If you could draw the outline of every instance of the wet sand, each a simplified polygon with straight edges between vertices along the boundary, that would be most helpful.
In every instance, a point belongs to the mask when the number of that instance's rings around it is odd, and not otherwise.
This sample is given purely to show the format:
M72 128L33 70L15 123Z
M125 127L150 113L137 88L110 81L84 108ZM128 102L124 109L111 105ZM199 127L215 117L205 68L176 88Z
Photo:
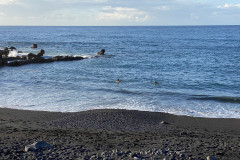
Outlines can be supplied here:
M205 159L210 158L232 160L240 160L240 119L221 119L199 118L184 116L178 116L165 113L161 113L126 110L114 110L110 109L100 110L95 110L73 113L65 113L29 111L0 108L0 159L165 159ZM24 152L25 146L38 141L45 141L55 148Z

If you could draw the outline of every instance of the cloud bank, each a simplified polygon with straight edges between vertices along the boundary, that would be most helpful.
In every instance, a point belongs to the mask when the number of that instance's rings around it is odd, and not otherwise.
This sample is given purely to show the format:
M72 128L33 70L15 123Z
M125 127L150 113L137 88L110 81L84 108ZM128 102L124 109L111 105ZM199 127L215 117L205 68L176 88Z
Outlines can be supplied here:
M19 1L17 0L0 0L0 5L4 5L15 4Z
M0 25L64 25L83 26L122 25L126 26L127 25L227 25L229 24L240 25L240 21L236 21L236 19L240 19L240 3L232 3L235 1L229 0L227 4L224 0L217 1L197 0L196 1L190 0L140 0L142 1L134 0L122 0L118 1L114 0L41 0L37 1L31 0L0 0Z
M105 6L102 10L98 15L97 20L100 21L104 22L115 21L121 21L138 22L145 22L148 18L148 14L146 12L138 10L139 9L133 8L120 7Z
M240 9L240 3L238 4L228 4L220 5L216 8L225 9L238 8Z

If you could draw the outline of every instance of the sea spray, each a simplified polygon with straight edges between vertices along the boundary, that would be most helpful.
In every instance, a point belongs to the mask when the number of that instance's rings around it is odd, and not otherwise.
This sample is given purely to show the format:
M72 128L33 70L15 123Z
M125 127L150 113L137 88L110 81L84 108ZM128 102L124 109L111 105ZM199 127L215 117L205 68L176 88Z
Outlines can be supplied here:
M18 51L16 50L12 50L14 51L10 51L8 55L8 57L15 57L19 56Z

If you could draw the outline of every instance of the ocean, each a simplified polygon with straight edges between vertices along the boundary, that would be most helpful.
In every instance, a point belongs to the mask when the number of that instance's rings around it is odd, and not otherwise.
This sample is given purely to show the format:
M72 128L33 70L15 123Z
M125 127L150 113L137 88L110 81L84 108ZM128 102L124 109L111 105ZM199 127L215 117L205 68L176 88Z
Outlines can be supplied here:
M18 67L0 67L0 107L19 109L64 112L73 112L107 108L137 110L157 112L164 112L179 115L185 115L198 117L227 118L240 118L240 26L165 26L95 27L48 27L0 26L0 48L13 46L25 53L36 53L41 49L45 49L45 57L60 55L78 55L89 58L80 61L58 62L43 64L31 64ZM102 49L106 49L105 55L97 58L92 58ZM30 48L33 43L39 44L37 49ZM116 79L120 79L120 83L115 83Z

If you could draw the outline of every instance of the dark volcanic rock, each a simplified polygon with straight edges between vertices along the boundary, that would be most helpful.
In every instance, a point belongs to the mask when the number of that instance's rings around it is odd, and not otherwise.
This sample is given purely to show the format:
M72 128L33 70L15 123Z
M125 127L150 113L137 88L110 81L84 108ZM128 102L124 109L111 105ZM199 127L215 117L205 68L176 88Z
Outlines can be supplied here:
M8 49L13 50L17 49L16 48L12 46Z
M37 48L38 47L37 44L33 44L31 48Z
M101 51L96 54L98 55L104 55L105 51L105 49L102 49Z
M38 58L38 56L32 53L29 53L26 57L26 59L33 59Z
M66 56L57 56L50 58L53 59L55 61L67 61L80 60L84 59L85 58L78 56L80 57Z
M42 48L37 55L38 56L42 56L46 53L45 52Z
M42 49L36 54L30 53L27 55L23 55L15 57L8 57L9 51L9 49L13 50L17 48L13 47L7 48L7 47L3 49L5 50L0 50L0 66L5 66L3 65L10 66L19 66L34 63L47 63L57 61L69 61L80 60L84 59L83 57L79 56L56 56L49 58L43 58L43 56L45 53L46 52ZM96 57L99 55L104 55L105 51L103 48L95 57ZM32 48L37 48L37 44L33 44ZM22 53L22 51L20 51L17 53Z
M54 62L54 60L50 59L45 59L41 57L39 58L34 59L30 59L22 60L20 57L20 60L16 60L10 61L5 65L9 66L20 66L33 63L47 63Z
M5 50L0 50L0 55L2 55L2 57L8 57L9 51L7 47L5 48L3 49Z
M2 66L6 64L6 60L4 58L8 56L9 50L8 52L8 47L7 49L1 50L0 51L0 66Z
M35 151L43 149L49 149L53 148L53 146L43 141L38 141L40 142L36 142L30 145L25 146L25 150L26 152L29 151Z
M2 55L0 53L0 66L2 66Z
M20 66L33 63L48 63L56 61L67 61L80 60L84 59L83 57L79 57L65 56L57 56L50 58L46 59L40 56L39 56L31 53L26 56L16 57L12 57L4 58L5 62L4 65L9 66Z
M207 159L208 160L216 160L216 157L212 156L208 156Z
M36 55L32 53L30 53L26 56L20 56L24 59L41 59L43 55L45 52L44 50L40 50L38 54Z

